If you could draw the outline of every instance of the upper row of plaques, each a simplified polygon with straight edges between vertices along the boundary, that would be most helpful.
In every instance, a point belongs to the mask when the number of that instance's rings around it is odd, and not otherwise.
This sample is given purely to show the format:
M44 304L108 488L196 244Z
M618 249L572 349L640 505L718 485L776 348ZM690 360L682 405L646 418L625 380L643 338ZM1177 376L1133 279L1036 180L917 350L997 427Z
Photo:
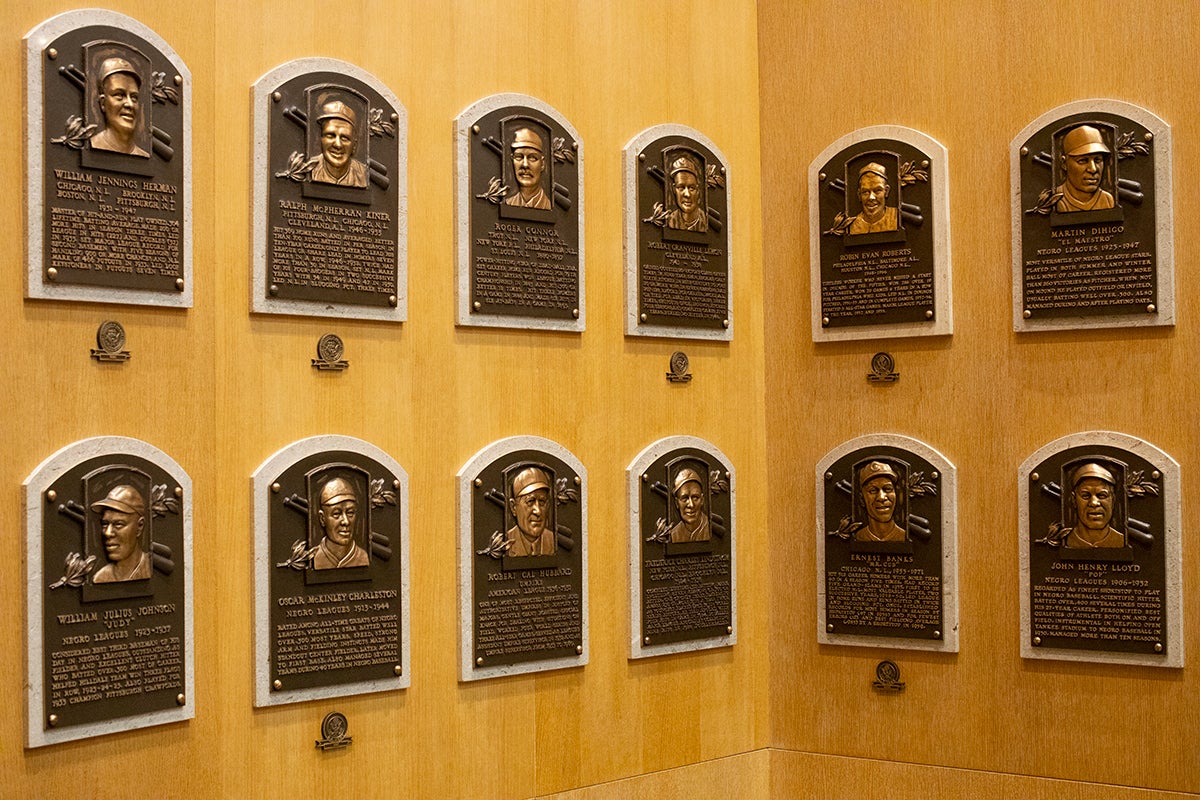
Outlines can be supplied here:
M61 13L27 34L29 226L26 297L187 307L192 306L191 205L191 75L166 41L137 21L111 11L91 10ZM402 322L407 317L407 113L398 99L378 78L351 64L325 57L290 61L263 75L253 86L253 311ZM581 331L585 328L584 265L583 141L569 122L551 106L529 96L503 93L475 102L456 119L456 221L458 268L457 324ZM732 333L727 162L714 143L698 132L678 125L658 125L639 134L626 147L626 206L632 222L626 231L627 334L729 340Z
M27 34L28 238L26 297L191 307L191 75L170 46L143 24L114 12L87 9L54 16ZM311 57L288 62L262 76L253 86L254 153L252 309L257 312L405 321L407 314L407 112L396 96L372 74L340 60ZM1099 100L1070 103L1045 113L1019 133L1010 148L1014 330L1174 325L1170 129L1158 116L1126 102ZM556 109L528 95L499 93L470 105L455 121L456 324L575 331L585 329L583 140ZM808 168L812 331L814 341L952 334L948 150L934 139L909 128L881 125L850 132L826 148ZM732 337L729 164L714 143L697 131L680 125L657 125L638 134L623 149L626 334L728 340Z

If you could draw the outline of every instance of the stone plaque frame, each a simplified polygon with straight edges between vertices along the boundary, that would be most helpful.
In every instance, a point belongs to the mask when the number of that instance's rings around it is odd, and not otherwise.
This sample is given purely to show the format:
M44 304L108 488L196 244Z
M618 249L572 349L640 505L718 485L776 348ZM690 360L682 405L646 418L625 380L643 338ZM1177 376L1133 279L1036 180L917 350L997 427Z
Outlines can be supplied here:
M819 643L955 653L959 651L959 629L957 545L957 469L944 455L921 441L906 436L880 433L859 437L837 446L818 462L816 471L817 603L817 637ZM940 568L941 631L916 631L913 637L889 636L884 631L843 633L835 626L831 631L827 611L827 586L829 561L848 561L857 555L865 564L893 564L888 569L917 569L923 578L934 567ZM894 510L904 514L905 541L853 542L854 531L863 527L853 493L860 489L855 474L877 460L900 471L905 488ZM831 504L841 508L849 504L852 512L834 520L827 514ZM920 548L930 548L923 560ZM840 550L836 560L832 548Z
M262 707L409 688L412 674L410 621L409 500L407 473L390 455L370 443L348 436L320 435L293 442L269 457L251 477L254 519L255 619L255 707ZM279 570L291 567L297 556L308 562L294 568L305 572L303 595L310 602L296 605L301 609L313 604L319 614L329 603L308 599L333 594L332 603L371 605L358 614L376 611L378 602L398 602L400 673L379 664L333 682L303 680L311 685L289 688L286 681L276 690L273 657L273 609L282 606L275 579ZM357 504L361 523L354 539L369 555L370 567L316 568L291 540L305 548L318 542L310 508L317 489L315 481L344 474L360 494L368 490L371 501ZM275 489L282 476L303 477L305 497L298 504L285 485ZM395 529L385 522L377 526L371 517L381 511L395 517ZM294 518L289 509L301 510L306 519Z
M712 140L690 127L676 124L659 124L637 134L623 147L624 203L624 241L626 316L625 334L631 336L730 341L733 335L733 284L731 242L732 202L728 160ZM689 266L703 265L704 273L721 272L725 281L724 316L708 318L647 312L642 306L643 266L666 267L670 247L692 256ZM703 163L698 170L704 173L702 210L705 223L703 231L674 230L670 217L680 212L668 187L669 157L677 154ZM715 270L709 266L710 259L717 262Z
M488 96L470 105L457 116L454 123L455 165L455 246L457 267L456 325L582 332L586 326L584 219L584 142L564 115L545 102L524 94L506 93ZM569 308L536 302L509 304L490 302L478 292L476 248L495 246L497 260L510 261L515 254L527 263L529 249L546 254L545 259L529 268L549 269L557 262L568 266L575 261L575 304ZM513 147L520 128L531 128L544 142L544 175L539 179L550 209L515 207L504 201L519 195L508 185L516 181L511 164L504 154ZM538 242L529 241L528 231L553 232L553 236L541 236ZM520 246L513 240L518 232L523 239Z
M1023 462L1018 470L1021 634L1021 657L1025 658L1180 668L1184 666L1181 499L1182 493L1180 466L1170 455L1144 440L1122 433L1106 431L1089 431L1064 436L1038 449ZM1046 586L1050 577L1065 592L1089 592L1105 590L1107 606L1113 607L1124 594L1137 603L1144 600L1138 592L1142 589L1161 595L1160 618L1165 641L1160 651L1151 640L1104 649L1090 645L1100 637L1052 637L1077 639L1081 646L1041 639L1040 633L1050 639L1046 622L1034 625L1032 596L1035 580ZM1095 462L1108 470L1125 489L1114 493L1109 517L1122 528L1123 547L1101 545L1090 548L1070 546L1070 497L1064 483L1081 465ZM1123 616L1138 614L1131 602ZM1102 621L1096 625L1117 626L1122 622ZM1106 641L1120 642L1120 633Z
M149 443L127 437L105 436L80 440L61 449L42 462L24 482L24 524L26 536L27 729L26 746L31 748L192 719L195 713L191 479L179 464ZM126 686L118 690L119 713L90 715L96 718L67 726L65 718L50 726L49 715L68 714L77 705L64 694L58 712L51 702L54 689L45 678L53 651L44 640L53 626L82 641L69 643L71 648L92 649L128 643L160 643L175 625L182 627L178 655L167 655L167 661L180 660L182 691L166 686L157 698L141 699ZM99 523L100 508L116 509L132 497L127 484L132 484L143 506L136 541L149 576L115 577L98 583L93 580L112 566L94 567L107 560ZM49 521L80 537L68 543L59 536L47 541ZM110 644L96 645L98 633ZM66 550L66 563L59 561Z
M63 12L37 25L24 37L26 57L25 136L26 298L190 308L193 304L192 224L192 143L191 74L178 54L156 33L132 17L99 8ZM158 212L138 219L159 219L178 228L178 270L153 274L134 264L123 264L121 269L81 270L69 267L69 276L46 262L52 234L53 198L72 204L62 208L76 217L91 214L113 215ZM108 56L123 59L139 77L140 112L136 112L135 155L90 145L93 137L107 132L89 101L100 98L94 79L88 75L88 61L98 70ZM46 108L46 97L62 89L68 109ZM86 219L77 223L91 234L97 220ZM74 39L98 38L83 45L83 54L75 49ZM162 243L138 240L157 255ZM99 242L94 248L112 250L113 242ZM57 52L63 41L68 41L68 51ZM78 163L68 154L79 153ZM101 186L99 179L114 179Z
M574 455L557 443L537 436L515 436L496 441L473 455L457 474L459 497L458 513L459 619L460 682L583 666L589 661L587 509L588 487L586 469ZM486 588L494 585L506 595L545 591L573 593L579 611L580 631L574 651L537 657L518 654L498 664L480 663L476 635L478 603L491 595L479 592L478 580ZM507 528L518 522L509 508L511 485L530 466L549 472L550 499L549 528L556 536L552 555L503 556ZM480 571L492 567L481 582ZM493 581L494 575L513 577Z
M1172 135L1168 124L1149 110L1111 98L1074 101L1045 112L1018 133L1010 147L1013 330L1018 332L1126 327L1174 326L1175 322L1175 289L1173 240ZM1061 281L1058 261L1081 252L1076 258L1111 262L1127 255L1129 262L1151 261L1150 266L1130 262L1129 267L1152 266L1152 286L1140 286L1133 279L1120 285L1121 296L1097 290L1097 297L1083 298L1060 312L1026 308L1026 292L1039 288L1028 286L1027 260L1038 259L1037 270ZM1080 222L1073 222L1074 214L1057 213L1054 206L1056 182L1064 177L1056 165L1065 133L1085 123L1093 123L1110 155L1098 188L1114 197L1114 209L1079 212ZM1089 310L1104 306L1120 308L1112 313ZM1080 231L1076 236L1065 235L1072 230Z
M303 58L284 63L260 77L251 88L253 115L253 220L252 311L262 313L404 322L407 318L407 111L393 92L374 75L350 63L330 58ZM336 224L345 236L394 242L395 256L387 281L393 293L343 287L323 289L298 283L287 287L273 283L272 231L294 219L313 226ZM307 120L322 102L338 102L344 99L358 123L351 166L360 165L364 186L336 185L314 178L321 158L319 129Z
M945 146L925 133L903 126L881 125L863 128L844 135L824 149L809 165L809 208L811 325L813 342L948 335L953 334L948 155ZM862 257L878 251L877 266L894 276L901 269L915 284L923 278L931 282L932 303L917 303L880 313L844 315L847 321L839 323L826 309L826 289L869 266ZM896 229L886 232L854 234L852 226L859 215L850 212L862 205L848 197L862 167L881 162L887 174L885 179L890 191L883 204L896 215ZM866 317L878 315L880 322L867 322ZM846 261L845 273L838 265ZM887 252L904 251L890 257ZM904 258L905 264L892 263Z
M697 651L730 646L737 644L736 474L729 459L711 443L693 436L671 436L656 441L639 453L627 469L629 495L630 659L637 659L673 653ZM713 626L699 626L670 633L657 641L645 633L645 585L643 573L649 560L657 558L667 559L680 556L686 559L702 558L709 562L723 559L727 561L729 614L726 627L714 633ZM702 480L707 483L705 509L712 530L709 542L688 542L670 543L670 528L679 521L679 513L671 514L670 473L688 467L700 461L706 464ZM700 584L689 585L689 589L696 590ZM664 540L650 542L648 538Z

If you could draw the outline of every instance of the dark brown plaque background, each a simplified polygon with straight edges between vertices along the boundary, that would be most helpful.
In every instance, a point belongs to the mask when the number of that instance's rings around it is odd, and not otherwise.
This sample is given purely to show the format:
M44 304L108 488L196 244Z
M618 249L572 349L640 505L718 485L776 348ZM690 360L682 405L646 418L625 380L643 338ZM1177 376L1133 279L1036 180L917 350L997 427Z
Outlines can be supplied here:
M87 26L62 34L43 50L43 113L45 124L43 192L44 203L42 279L49 284L70 284L171 293L181 292L186 249L191 245L185 238L184 144L183 105L189 87L176 83L177 69L165 55L148 42L126 30L105 26ZM90 138L106 128L97 102L97 69L105 56L123 57L139 71L139 120L134 142L150 155L145 157L90 148ZM56 59L48 56L50 49L57 51Z
M681 328L722 330L727 326L730 310L729 218L726 175L727 167L714 152L693 138L679 135L668 135L653 140L638 153L636 198L637 230L637 318L640 324ZM676 207L666 162L686 154L701 162L702 207L706 213L708 230L704 232L671 229L665 219Z
M732 524L729 467L701 449L680 447L657 458L642 474L649 477L641 480L640 512L641 612L643 643L649 645L683 642L727 636L732 623ZM662 541L681 518L671 492L674 475L684 467L692 468L704 478L705 510L709 517L712 538L706 542L676 542Z
M474 478L482 483L473 487L472 506L472 603L475 651L472 657L477 667L502 666L577 656L577 648L583 645L582 543L582 509L576 472L565 462L548 453L536 450L509 452L486 466ZM495 557L484 552L515 523L505 501L512 476L524 466L538 466L548 473L554 482L550 515L546 527L556 527L557 543L553 556Z
M269 531L270 681L280 680L281 691L332 686L396 677L395 667L402 665L401 556L401 494L395 483L398 477L371 458L354 451L326 451L300 459L274 479L281 489L269 495ZM322 536L307 508L319 495L319 482L326 476L344 477L354 486L359 506L355 540L368 554L368 566L325 569L296 569L285 564L295 555L297 542L304 549L314 547Z
M509 106L489 112L472 123L468 151L469 173L467 206L470 220L470 313L566 320L578 318L580 306L579 206L581 191L575 138L551 116L529 107ZM550 200L550 210L507 206L502 199L513 195L517 186L510 155L514 132L525 126L535 131L543 140L545 166L540 185Z
M368 83L340 73L319 71L296 76L268 92L269 116L267 246L267 296L277 299L294 299L364 306L396 306L399 293L397 260L399 229L396 177L400 171L396 109ZM352 159L365 163L368 181L364 188L311 181L312 161L320 157L320 128L316 117L324 96L329 100L341 100L354 109L356 149Z
M943 502L941 477L933 478L936 467L911 451L889 446L873 446L856 450L840 458L827 471L824 514L825 532L825 586L826 620L829 633L912 639L940 639L944 628L942 510ZM853 533L854 526L865 524L865 511L854 495L859 489L855 474L865 464L878 460L896 469L905 487L902 499L898 494L893 522L906 530L909 542L856 542Z
M183 499L174 494L180 482L151 461L128 454L108 454L78 463L48 488L56 494L52 502L44 492L42 564L44 715L57 715L56 729L87 723L96 723L178 707L177 696L186 692L185 653L191 642L185 623ZM150 579L94 584L91 579L108 563L100 539L98 516L88 506L105 497L109 488L124 484L134 485L143 496L149 536L139 542L152 558ZM63 575L68 554L97 557L82 586L49 587ZM111 466L126 468L94 474Z
M1093 112L1065 116L1045 126L1024 143L1020 160L1020 187L1022 282L1022 309L1031 319L1102 315L1149 315L1148 307L1159 303L1155 169L1157 144L1146 127L1126 117L1110 113ZM1059 213L1047 207L1055 188L1064 181L1058 164L1062 134L1084 122L1097 126L1111 152L1099 185L1114 196L1114 209Z
M1132 452L1111 446L1077 446L1062 451L1039 463L1032 472L1039 477L1023 489L1029 492L1029 530L1024 533L1029 560L1030 637L1041 641L1035 647L1145 654L1166 656L1172 643L1168 641L1165 526L1163 487L1165 477L1153 478L1157 466ZM1080 460L1098 460L1128 488L1117 492L1111 525L1126 534L1126 548L1061 548L1036 541L1047 537L1051 525L1065 523L1063 493L1070 495L1069 474Z
M936 317L934 245L936 225L945 223L935 219L932 192L932 156L901 140L878 138L852 145L821 166L819 201L822 324L824 328L934 321ZM849 220L862 210L857 194L860 169L873 161L885 167L889 192L884 205L896 208L899 230L885 232L853 234L848 233Z

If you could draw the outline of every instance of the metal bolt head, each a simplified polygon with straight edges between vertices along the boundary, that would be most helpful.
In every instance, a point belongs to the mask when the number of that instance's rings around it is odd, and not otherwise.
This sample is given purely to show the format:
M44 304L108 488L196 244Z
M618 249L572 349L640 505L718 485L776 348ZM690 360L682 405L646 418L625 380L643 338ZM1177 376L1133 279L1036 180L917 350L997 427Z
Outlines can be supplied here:
M923 168L927 168L930 166L930 162L927 160L922 160L921 164Z
M1023 156L1027 156L1029 153L1029 149L1027 146L1023 146L1020 150L1020 154Z
M722 320L722 325L724 328L728 328L730 324L729 320L730 319L726 318Z
M572 310L572 314L573 318L578 319L580 315L580 312L578 308L573 308Z
M1033 639L1033 643L1036 647L1037 646L1041 645L1042 641L1041 637L1036 635Z
M1158 470L1154 470L1151 474L1153 479L1157 480L1161 478L1161 474Z
M644 162L646 159L646 154L644 153L640 153L638 157L639 161Z
M827 624L826 628L827 632L833 632L834 630L834 625L831 623L827 623Z
M49 48L47 51L47 56L52 60L56 59L58 55L58 51L54 48Z
M479 477L474 480L474 484L477 488L482 486L482 481Z
M275 481L270 487L272 492L277 493L281 491L281 484Z
M932 636L936 639L940 639L942 638L942 634L940 630L935 630Z
M51 489L46 492L46 497L48 501L52 502L57 499L57 494L55 490Z
M182 85L183 80L181 75L176 74L173 78L174 83L178 86Z
M828 316L824 316L823 318L822 316L822 327L826 327L830 325L830 319Z
M574 482L577 486L581 485L581 479L578 475L574 477Z
M1154 647L1154 651L1157 653L1161 653L1163 650L1163 645L1160 643L1155 643Z
M651 637L649 636L644 636L643 643L645 645L649 645L651 642Z
M395 479L394 481L393 479L393 486L396 490L401 488L401 482L399 479Z
M176 697L176 701L177 705L182 706L186 704L186 698L183 693L179 693Z
M1147 312L1152 314L1156 312L1156 308L1155 304L1148 304L1147 307Z
M176 278L175 285L177 290L182 291L185 287L185 283L183 278Z
M390 114L390 118L392 122L398 122L398 117L399 119L398 113L394 112Z
M475 662L477 666L482 666L484 662L484 658L481 656L477 658Z
M583 651L583 648L581 644L576 646L575 650L577 655L581 655Z
M272 685L273 689L277 690L281 689L283 685L281 680L277 679L274 680Z
M646 322L648 318L646 314L642 313L639 318L641 322Z
M478 125L473 125L471 130L476 135L480 133L480 126Z
M473 308L476 312L477 311L481 310L482 307L481 302L477 301L476 300L473 304Z
M643 473L641 477L642 482L647 482L649 481L649 477L648 473Z
M55 714L51 714L48 718L48 722L49 726L53 727L57 725L59 720L58 716Z
M272 94L272 98L274 102L280 102L282 98L282 94L277 91Z
M1040 478L1039 473L1035 472L1034 472L1030 474L1030 477L1031 481L1038 481Z
M925 315L926 319L932 319L934 315L934 314L933 310L926 310Z
M733 627L731 625L726 627L727 634L732 635L733 631Z
M827 179L827 175L825 172L821 172L818 177L820 182L821 181L825 181Z
M396 307L398 303L397 295L389 295L388 300L390 306Z
M938 472L936 471L932 471L930 476L932 480L937 480L940 476Z
M401 665L395 665L393 670L395 675L398 676L402 675L403 670Z
M58 273L57 268L51 267L47 269L47 277L51 280L56 280Z
M277 295L278 291L278 286L275 284L271 284L268 290L270 295Z
M175 487L174 493L176 497L182 497L183 493L182 487L176 486L178 487Z
M1023 318L1028 319L1032 317L1032 312L1027 309L1022 312L1022 314Z
M827 471L825 474L825 480L832 480L833 476L832 472Z
M1148 142L1153 140L1153 134L1150 132L1148 132L1144 134L1144 140Z

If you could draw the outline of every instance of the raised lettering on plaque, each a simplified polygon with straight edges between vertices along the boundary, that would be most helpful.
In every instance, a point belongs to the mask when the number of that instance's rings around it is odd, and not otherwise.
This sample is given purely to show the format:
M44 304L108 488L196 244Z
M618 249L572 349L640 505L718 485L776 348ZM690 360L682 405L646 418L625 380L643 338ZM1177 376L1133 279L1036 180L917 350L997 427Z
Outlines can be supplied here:
M351 64L325 57L289 61L260 78L254 85L255 163L253 309L258 312L403 321L406 316L406 170L402 155L406 150L406 111L394 94L372 75Z
M583 267L583 145L573 126L554 109L536 98L516 93L486 97L464 110L456 120L456 225L458 268L457 325L470 325L580 331L585 327Z
M1016 331L1105 327L1174 325L1174 302L1170 129L1163 120L1138 106L1111 100L1072 102L1044 114L1020 132L1012 144L1013 312Z
M28 747L33 747L194 718L191 544L191 482L180 466L160 451L139 440L116 437L96 437L71 444L42 463L26 481L28 685Z
M410 684L408 601L407 475L389 455L362 440L339 436L318 436L295 442L273 455L254 474L256 570L256 707L404 688Z
M586 473L577 459L556 443L535 437L514 437L497 442L475 455L459 473L459 528L461 680L466 681L587 664Z
M1169 667L1183 667L1179 467L1167 454L1140 439L1111 432L1087 432L1064 437L1038 450L1021 465L1022 657L1098 661Z
M714 446L696 437L676 436L657 441L641 453L629 467L631 515L631 658L726 646L736 643L736 553L734 531L734 474L726 458Z
M28 218L26 297L185 307L192 306L191 237L191 74L168 44L143 24L115 12L90 9L63 13L40 24L26 36L27 110L26 182Z
M877 126L854 131L831 144L810 165L810 223L813 341L951 334L951 305L947 156L945 147L921 132L898 126Z
M817 536L818 640L822 643L958 652L958 633L956 537L956 475L954 466L941 454L913 438L887 434L874 434L847 442L826 455L817 466L818 526Z
M732 284L730 274L730 207L728 163L714 143L699 132L685 126L671 124L652 127L635 136L624 148L625 192L626 335L726 340L732 339Z

